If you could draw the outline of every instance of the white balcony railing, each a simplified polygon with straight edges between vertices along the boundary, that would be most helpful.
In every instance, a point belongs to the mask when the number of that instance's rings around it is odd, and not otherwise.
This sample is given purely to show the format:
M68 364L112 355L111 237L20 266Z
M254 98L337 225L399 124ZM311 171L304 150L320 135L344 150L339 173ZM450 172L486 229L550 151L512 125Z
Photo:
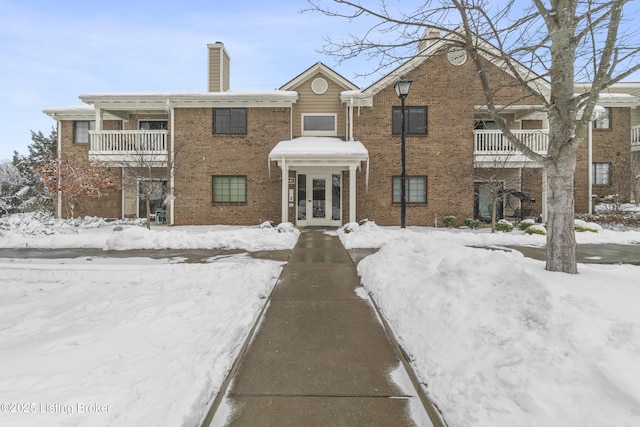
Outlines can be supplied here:
M497 130L474 130L474 154L479 155L489 155L493 154L500 155L507 155L511 153L520 153L503 135L501 131ZM542 154L546 154L548 150L548 130L512 130L512 133L521 141L534 152Z
M633 126L631 129L631 150L634 151L640 151L640 126Z
M91 160L107 162L115 164L129 164L133 165L142 163L149 164L166 165L167 159L167 140L168 132L165 130L102 130L100 131L89 131L90 139L90 148L89 155Z
M134 153L157 152L167 152L167 130L103 130L101 131L89 131L90 137L90 150L96 152L127 152Z

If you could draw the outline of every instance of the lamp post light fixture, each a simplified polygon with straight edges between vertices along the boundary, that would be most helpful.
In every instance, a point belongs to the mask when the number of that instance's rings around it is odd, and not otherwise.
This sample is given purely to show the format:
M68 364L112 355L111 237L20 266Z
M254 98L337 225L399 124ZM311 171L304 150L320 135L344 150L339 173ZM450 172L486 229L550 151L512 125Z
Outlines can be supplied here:
M396 93L401 101L401 228L406 228L406 161L405 138L406 134L405 117L405 99L407 96L412 82L411 80L407 80L403 77L396 83L395 88Z

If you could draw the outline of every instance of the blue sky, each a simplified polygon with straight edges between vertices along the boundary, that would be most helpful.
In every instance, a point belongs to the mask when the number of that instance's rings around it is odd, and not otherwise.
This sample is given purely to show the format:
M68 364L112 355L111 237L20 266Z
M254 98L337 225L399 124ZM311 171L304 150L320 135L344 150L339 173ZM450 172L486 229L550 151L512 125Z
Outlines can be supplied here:
M44 108L80 104L78 95L86 93L115 92L206 91L207 44L219 41L224 43L231 57L231 90L275 89L320 60L360 87L364 87L375 80L375 76L360 78L355 75L367 73L373 66L364 59L350 60L338 65L334 59L318 52L325 44L324 37L340 38L363 33L367 23L361 19L351 23L316 13L300 11L308 6L306 0L245 0L236 2L216 0L114 0L107 2L68 0L0 0L0 156L0 160L10 159L14 150L26 155L32 129L48 134L55 122L41 112ZM417 0L388 0L389 6L409 9L424 2Z
M329 34L348 34L344 21L309 12L300 13L307 5L305 0L270 1L162 0L113 0L108 2L31 0L0 0L0 80L3 84L0 93L0 159L10 159L14 150L26 155L30 140L30 129L48 134L55 122L41 112L44 108L80 104L79 94L100 92L207 91L206 63L208 43L223 41L231 57L231 90L276 89L316 62L321 61L361 87L372 81L354 78L354 73L364 64L353 61L338 67L333 59L317 52L325 44L323 37Z

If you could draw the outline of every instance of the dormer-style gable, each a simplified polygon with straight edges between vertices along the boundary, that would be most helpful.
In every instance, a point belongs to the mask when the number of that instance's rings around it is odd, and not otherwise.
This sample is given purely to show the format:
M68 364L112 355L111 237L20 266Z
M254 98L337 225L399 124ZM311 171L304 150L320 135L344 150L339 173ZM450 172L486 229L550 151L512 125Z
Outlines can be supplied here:
M343 101L341 97L342 92L360 90L355 85L322 63L318 62L288 82L279 89L283 91L295 91L299 96L297 103L293 106L292 117L292 131L293 137L307 136L340 137L346 138L346 127Z
M300 86L307 82L312 78L323 78L327 79L340 87L342 91L351 90L358 90L359 88L348 80L321 62L318 62L307 69L282 86L279 90L290 91L297 91ZM321 92L325 86L320 82L316 82L315 87L311 88L316 92Z

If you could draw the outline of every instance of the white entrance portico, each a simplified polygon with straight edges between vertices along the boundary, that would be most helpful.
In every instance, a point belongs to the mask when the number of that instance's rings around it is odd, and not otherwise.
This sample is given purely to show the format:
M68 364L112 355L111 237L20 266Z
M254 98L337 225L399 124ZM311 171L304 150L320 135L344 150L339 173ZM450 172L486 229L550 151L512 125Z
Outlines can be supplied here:
M296 225L303 226L338 226L343 224L342 211L342 196L345 186L342 182L342 171L349 171L349 195L348 222L356 222L356 171L362 168L362 162L366 162L366 180L368 184L368 151L360 141L347 141L331 137L302 137L279 142L269 154L269 163L276 161L282 172L282 222L288 222L289 207L295 206ZM296 171L295 187L289 185L289 171Z

